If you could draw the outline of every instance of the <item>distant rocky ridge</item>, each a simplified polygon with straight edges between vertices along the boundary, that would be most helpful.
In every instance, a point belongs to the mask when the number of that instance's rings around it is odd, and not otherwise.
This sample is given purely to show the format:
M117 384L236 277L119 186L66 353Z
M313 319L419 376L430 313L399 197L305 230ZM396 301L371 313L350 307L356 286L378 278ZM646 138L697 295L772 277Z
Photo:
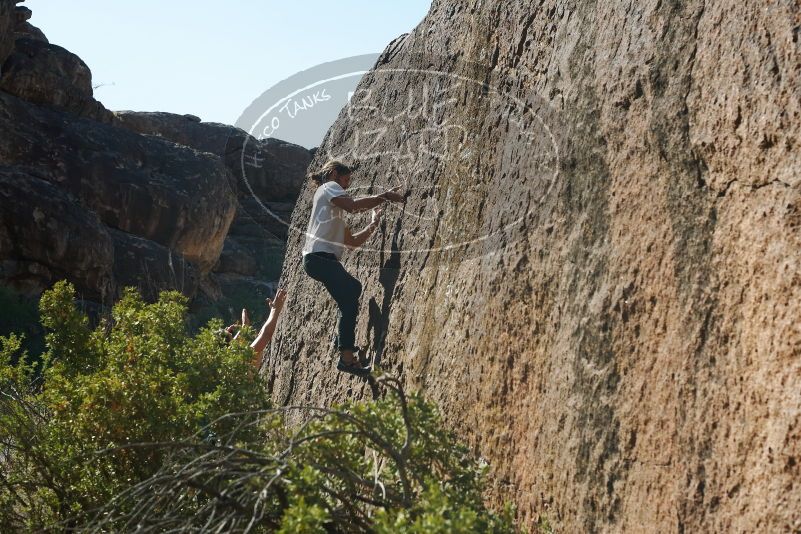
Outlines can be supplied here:
M252 304L268 296L280 269L288 220L312 154L305 148L275 140L259 141L233 126L202 122L196 117L164 113L110 112L93 97L91 72L79 57L48 41L42 32L30 23L31 11L11 0L0 0L0 200L0 284L34 297L59 278L71 279L84 299L101 304L112 303L123 286L138 286L149 299L163 289L178 289L193 299L193 309L208 308L225 301L225 306L237 306L233 295L248 295ZM242 146L257 165L243 167Z

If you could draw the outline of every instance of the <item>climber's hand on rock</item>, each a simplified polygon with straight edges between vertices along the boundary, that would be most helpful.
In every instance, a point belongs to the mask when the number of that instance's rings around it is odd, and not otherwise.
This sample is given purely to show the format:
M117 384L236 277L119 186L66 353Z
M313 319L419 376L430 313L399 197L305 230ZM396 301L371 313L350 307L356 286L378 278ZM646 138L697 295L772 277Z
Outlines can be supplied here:
M386 192L382 195L387 201L396 202L400 203L405 201L405 194L400 194L400 187L395 187Z

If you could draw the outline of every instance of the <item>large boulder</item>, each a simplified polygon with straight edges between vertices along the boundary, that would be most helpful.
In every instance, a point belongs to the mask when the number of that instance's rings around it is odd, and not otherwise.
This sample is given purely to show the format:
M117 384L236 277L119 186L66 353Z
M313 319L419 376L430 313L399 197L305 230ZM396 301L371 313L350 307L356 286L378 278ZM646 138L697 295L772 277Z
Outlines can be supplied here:
M248 190L252 189L256 197L271 202L289 202L294 203L306 182L306 172L311 159L311 153L303 147L288 142L273 138L268 138L245 144L245 157L240 156L236 160L240 170L240 177L245 176L250 184ZM255 145L252 152L247 151L251 144Z
M23 20L20 20L20 5L17 9L18 20L15 29L15 38L28 38L45 43L49 43L49 41L43 32L37 27L28 22L32 11L26 9Z
M32 12L29 8L25 6L17 5L14 9L14 13L15 29L30 20L32 16Z
M279 141L260 142L235 127L203 122L191 115L121 112L116 117L93 98L91 71L83 61L63 48L50 44L44 34L29 22L32 12L10 0L0 0L0 196L4 200L0 219L0 282L33 297L58 279L66 278L75 283L88 306L97 311L114 300L124 286L136 286L149 300L165 289L176 289L193 298L193 308L204 308L207 318L241 305L235 301L246 297L262 308L264 297L270 294L280 270L289 217L311 156L307 149ZM243 165L243 152L256 154L253 165ZM234 216L241 224L241 230L228 235ZM249 210L237 210L237 194Z
M198 117L159 112L140 112L122 111L115 113L118 124L135 132L160 138L221 157L225 163L238 195L238 208L219 262L214 268L215 272L258 277L277 277L283 257L283 244L287 238L290 219L295 200L306 179L307 167L311 159L311 153L303 147L274 139L258 140L236 127L215 123L202 122Z
M156 242L178 252L205 273L217 262L228 229L236 211L236 198L223 163L217 157L149 136L142 136L121 128L71 116L30 104L0 91L0 160L8 164L27 166L43 178L75 196L85 208L94 211L107 226Z
M185 115L163 112L116 111L115 114L121 126L142 134L159 136L179 144L192 147L198 150L224 156L230 147L241 145L247 133L235 127L218 123L203 122L199 117L192 115Z
M257 198L240 195L239 206L236 219L232 226L230 235L234 237L242 236L255 237L269 241L277 240L286 241L289 231L289 225L295 204L294 202L264 202Z
M95 213L86 209L68 193L49 181L41 178L36 170L4 165L0 166L0 281L26 294L35 296L58 280L66 278L73 282L82 298L109 304L115 296L115 285L112 272L114 249L112 237Z
M143 112L119 111L115 113L120 125L139 133L158 136L179 144L217 155L224 159L236 180L242 195L247 196L254 195L264 201L278 202L283 201L294 202L302 186L311 156L308 150L300 146L274 139L258 140L237 127L216 123L203 122L193 115L182 115L160 112Z
M20 33L16 39L13 53L5 61L0 79L0 89L30 102L106 122L112 122L113 115L94 99L91 72L84 62L77 56L59 46L51 44L35 35L25 35ZM22 30L30 34L32 29L22 26Z
M318 150L315 165L331 154L362 161L352 187L377 190L396 183L411 188L407 204L389 209L382 231L359 253L347 253L343 264L364 283L357 339L380 357L382 367L439 403L450 425L492 466L493 500L513 499L527 527L543 512L559 532L789 532L798 530L801 505L801 219L801 44L799 2L683 1L608 2L563 0L502 2L433 2L430 13L413 32L392 44L364 80ZM336 372L329 342L337 310L320 285L304 273L300 259L313 191L310 186L297 202L281 281L290 294L265 369L276 403L321 405L373 395L368 384Z

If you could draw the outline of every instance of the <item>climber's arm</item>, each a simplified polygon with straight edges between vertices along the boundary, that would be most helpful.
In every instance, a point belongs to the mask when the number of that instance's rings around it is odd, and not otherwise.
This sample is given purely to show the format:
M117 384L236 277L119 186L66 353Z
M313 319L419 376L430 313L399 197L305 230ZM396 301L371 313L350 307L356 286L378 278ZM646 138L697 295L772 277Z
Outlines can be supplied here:
M360 231L352 235L350 228L346 228L345 243L346 246L351 249L355 249L361 247L374 232L378 225L371 223Z
M350 213L362 211L376 207L384 203L385 199L379 195L366 197L357 198L355 199L347 195L332 198L331 203Z
M388 201L395 202L403 202L406 197L398 192L399 187L378 195L356 198L355 199L347 195L339 196L331 199L331 203L350 213L363 211L377 207Z
M355 249L361 247L374 232L377 228L381 217L382 209L373 210L372 220L370 224L360 231L352 235L350 228L346 227L344 244L350 249Z

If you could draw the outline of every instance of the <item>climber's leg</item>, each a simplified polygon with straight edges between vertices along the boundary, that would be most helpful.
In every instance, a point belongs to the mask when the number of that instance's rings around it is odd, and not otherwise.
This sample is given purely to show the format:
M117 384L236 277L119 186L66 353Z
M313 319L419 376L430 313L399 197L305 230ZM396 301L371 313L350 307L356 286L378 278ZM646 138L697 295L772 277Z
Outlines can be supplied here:
M362 286L360 282L344 269L340 262L331 254L312 253L304 256L304 268L309 276L323 283L337 304L340 311L338 325L338 347L342 354L342 359L349 364L359 360L354 356L355 343L355 330L358 313L359 298L362 291Z
M355 331L358 313L359 299L362 292L362 284L343 269L338 281L341 288L342 295L337 301L341 313L338 325L338 341L340 350L349 350L353 351L355 348Z

